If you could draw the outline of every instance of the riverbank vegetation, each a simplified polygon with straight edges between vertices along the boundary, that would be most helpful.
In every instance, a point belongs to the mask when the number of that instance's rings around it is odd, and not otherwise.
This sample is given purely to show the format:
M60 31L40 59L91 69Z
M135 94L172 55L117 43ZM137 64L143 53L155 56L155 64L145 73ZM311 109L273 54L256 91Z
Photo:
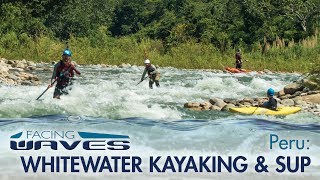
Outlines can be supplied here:
M162 66L170 66L180 68L190 68L221 69L225 66L234 66L234 56L236 49L240 48L245 61L243 68L254 70L268 69L274 71L305 72L317 69L317 65L320 61L320 44L319 40L320 18L320 0L288 0L270 1L248 0L244 1L234 0L215 0L211 1L201 0L105 0L101 1L87 0L66 0L56 1L44 0L40 3L35 1L16 0L18 1L2 1L0 9L0 56L10 59L24 59L49 62L59 60L62 50L68 46L73 53L73 59L80 64L113 64L118 65L124 63L142 65L145 54L155 64Z

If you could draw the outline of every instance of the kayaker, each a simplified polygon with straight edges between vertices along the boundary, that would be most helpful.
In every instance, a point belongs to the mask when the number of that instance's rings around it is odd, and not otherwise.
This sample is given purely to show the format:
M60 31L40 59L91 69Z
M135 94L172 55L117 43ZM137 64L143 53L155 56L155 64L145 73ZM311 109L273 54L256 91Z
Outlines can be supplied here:
M276 110L277 108L277 101L274 97L275 93L274 89L270 88L267 91L268 101L262 104L262 108L263 107L267 108L271 110Z
M81 74L79 70L76 69L74 64L71 61L71 56L72 54L70 50L69 49L65 49L63 52L62 56L62 60L61 60L56 64L55 64L51 80L51 85L50 83L49 88L52 87L52 83L53 83L55 79L57 82L54 92L53 97L54 98L60 99L60 96L63 94L68 94L68 90L72 89L71 88L67 89L68 86L72 85L72 78L74 77L74 73L78 74L79 75Z
M160 77L160 73L159 73L154 65L152 65L149 59L144 60L145 68L141 78L141 81L143 81L146 74L147 73L148 73L149 79L149 88L152 89L153 89L153 83L155 83L157 87L160 87L159 81Z
M235 55L236 63L235 61L236 67L236 68L240 70L242 67L242 60L241 51L242 50L238 49Z

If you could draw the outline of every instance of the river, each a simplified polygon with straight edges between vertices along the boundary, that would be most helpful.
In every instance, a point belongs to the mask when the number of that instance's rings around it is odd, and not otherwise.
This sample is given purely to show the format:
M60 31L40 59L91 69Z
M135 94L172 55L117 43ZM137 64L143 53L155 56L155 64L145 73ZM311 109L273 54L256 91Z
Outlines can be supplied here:
M18 153L11 150L8 144L11 135L28 130L35 131L43 131L47 130L62 131L68 130L117 134L122 134L130 136L130 150L123 154L140 156L144 158L161 155L166 156L235 156L240 155L248 158L250 168L247 172L236 177L243 177L247 179L256 179L255 175L261 175L261 179L297 179L301 178L310 179L319 179L320 159L320 117L309 113L299 113L286 116L241 115L228 112L212 111L195 111L183 108L183 104L187 102L201 102L208 101L211 97L240 99L247 97L260 97L265 96L266 90L271 87L278 91L291 82L299 79L301 75L292 73L258 74L259 73L239 74L219 73L201 70L188 70L172 68L160 68L161 75L160 88L149 89L147 79L137 86L144 68L135 66L124 68L103 68L99 66L80 66L81 76L77 77L71 92L68 96L62 96L60 100L52 99L53 88L49 89L39 100L35 100L46 88L46 84L39 86L12 86L0 85L0 141L2 145L0 149L0 179L49 178L56 179L57 174L24 174ZM65 177L77 179L97 179L109 177L119 179L235 179L234 174L200 173L178 174L162 173L154 175L149 173L131 174L87 174L83 176L71 173L67 175L61 174L57 177ZM289 173L277 174L274 169L278 165L273 161L278 155L291 156L311 156L312 162L305 172L294 176ZM306 144L309 149L300 150L295 148L284 150L278 148L270 149L270 134L277 134L280 138L287 139L309 140ZM261 155L268 158L267 162L270 166L270 174L262 175L254 172L252 167L256 157ZM48 82L51 75L46 72L39 72L41 80ZM50 152L44 151L39 153L47 156ZM76 151L81 155L86 152Z

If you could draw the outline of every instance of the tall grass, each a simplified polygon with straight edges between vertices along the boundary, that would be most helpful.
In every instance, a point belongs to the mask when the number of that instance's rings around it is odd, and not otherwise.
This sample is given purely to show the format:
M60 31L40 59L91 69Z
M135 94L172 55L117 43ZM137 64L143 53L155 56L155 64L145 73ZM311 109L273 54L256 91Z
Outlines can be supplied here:
M168 66L180 68L201 69L221 69L225 66L233 67L235 62L235 49L229 48L222 53L211 44L205 43L198 43L194 40L190 40L172 47L168 50L160 40L140 39L138 42L136 37L130 36L118 38L114 38L106 35L105 29L101 28L98 33L91 37L82 38L72 37L67 44L73 53L73 59L80 64L104 64L119 65L123 63L128 63L138 65L143 65L144 53L145 51L148 58L155 64L162 66ZM287 42L282 39L278 38L273 42L264 42L263 44L257 43L242 51L243 58L249 61L243 63L243 69L260 70L268 69L274 71L301 72L307 72L311 70L316 63L320 61L320 44L318 40L318 34L298 42L291 41ZM62 51L66 46L65 42L44 36L34 39L25 34L8 33L0 36L0 56L9 59L23 59L32 60L38 62L50 62L60 60Z

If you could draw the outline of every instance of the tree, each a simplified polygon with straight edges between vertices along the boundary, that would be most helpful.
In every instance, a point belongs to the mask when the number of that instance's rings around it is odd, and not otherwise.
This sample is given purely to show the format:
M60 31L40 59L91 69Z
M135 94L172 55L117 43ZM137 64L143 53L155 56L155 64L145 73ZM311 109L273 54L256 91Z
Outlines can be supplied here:
M302 30L306 32L310 28L310 23L316 16L319 21L320 5L320 0L283 0L284 7L285 13L286 16L295 22L299 23L300 27L301 25Z

